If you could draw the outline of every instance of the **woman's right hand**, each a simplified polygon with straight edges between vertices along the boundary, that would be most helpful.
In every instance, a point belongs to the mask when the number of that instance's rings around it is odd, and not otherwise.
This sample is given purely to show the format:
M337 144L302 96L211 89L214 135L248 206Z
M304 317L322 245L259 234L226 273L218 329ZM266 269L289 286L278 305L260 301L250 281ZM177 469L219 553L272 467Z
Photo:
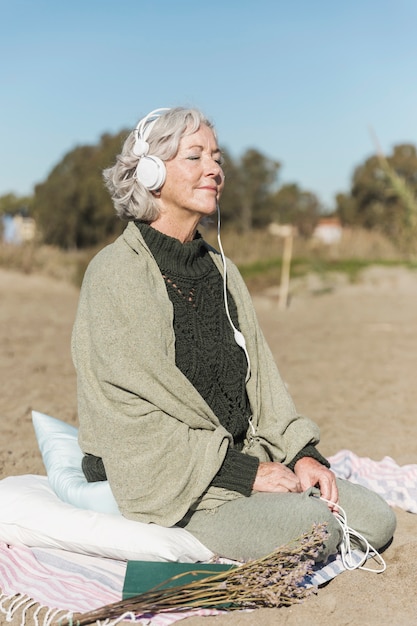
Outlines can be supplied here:
M261 492L272 492L279 493L292 492L297 493L302 492L302 489L300 481L293 471L281 463L275 462L260 462L253 486L253 490Z

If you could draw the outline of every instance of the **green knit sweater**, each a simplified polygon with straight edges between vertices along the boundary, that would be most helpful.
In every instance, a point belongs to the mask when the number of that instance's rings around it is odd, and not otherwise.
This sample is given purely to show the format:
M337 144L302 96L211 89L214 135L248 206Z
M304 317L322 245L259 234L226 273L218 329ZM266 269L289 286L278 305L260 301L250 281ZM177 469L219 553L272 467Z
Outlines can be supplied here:
M89 265L84 277L72 338L72 354L77 373L79 432L79 443L83 451L102 458L110 486L122 514L129 519L168 526L176 524L189 510L211 510L226 502L243 496L240 492L211 485L234 441L205 400L176 365L176 339L174 331L174 308L167 292L167 286L156 261L135 224L130 222L123 233L116 241L99 252ZM320 431L312 421L298 413L279 374L272 354L261 331L249 293L235 265L228 260L228 289L237 307L239 326L245 337L251 364L251 373L246 388L252 412L251 424L241 452L262 462L273 461L289 465L307 446L318 444ZM221 275L222 262L219 254L210 248L209 255Z

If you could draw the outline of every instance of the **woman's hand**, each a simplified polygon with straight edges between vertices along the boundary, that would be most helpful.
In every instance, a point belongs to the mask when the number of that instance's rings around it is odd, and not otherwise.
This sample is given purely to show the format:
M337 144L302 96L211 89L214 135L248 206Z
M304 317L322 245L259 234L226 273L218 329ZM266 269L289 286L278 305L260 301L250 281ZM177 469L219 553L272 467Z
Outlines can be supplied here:
M315 459L310 457L303 457L295 463L294 472L300 482L302 491L306 491L308 488L316 486L319 488L321 496L332 503L338 503L338 491L336 483L336 478L334 473ZM329 505L331 509L334 508Z
M261 462L259 465L255 480L253 486L253 490L261 492L272 492L279 493L292 492L297 493L303 490L300 480L296 475L296 474L283 464L276 462Z

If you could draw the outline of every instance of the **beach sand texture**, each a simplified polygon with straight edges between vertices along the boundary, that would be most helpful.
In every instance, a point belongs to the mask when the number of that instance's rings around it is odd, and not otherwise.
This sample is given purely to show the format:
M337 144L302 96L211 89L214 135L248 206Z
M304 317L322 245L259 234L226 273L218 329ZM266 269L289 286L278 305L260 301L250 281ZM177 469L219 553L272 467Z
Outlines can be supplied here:
M373 268L358 284L337 286L332 292L316 295L308 290L296 292L286 311L279 311L276 299L269 295L256 295L255 302L260 321L282 374L300 412L314 419L320 425L322 442L319 447L322 454L331 455L343 448L376 460L390 455L399 465L417 463L417 275L404 270ZM77 419L75 375L70 354L70 336L78 299L78 290L70 285L42 276L0 270L0 375L2 390L0 400L0 477L28 473L45 474L31 422L31 410L35 409L76 425ZM416 565L417 557L417 516L397 509L398 527L393 543L384 554L387 565L386 573L378 575L362 571L345 572L302 604L284 609L267 609L215 617L190 618L181 622L184 626L303 625L316 626L357 624L406 626L417 623Z

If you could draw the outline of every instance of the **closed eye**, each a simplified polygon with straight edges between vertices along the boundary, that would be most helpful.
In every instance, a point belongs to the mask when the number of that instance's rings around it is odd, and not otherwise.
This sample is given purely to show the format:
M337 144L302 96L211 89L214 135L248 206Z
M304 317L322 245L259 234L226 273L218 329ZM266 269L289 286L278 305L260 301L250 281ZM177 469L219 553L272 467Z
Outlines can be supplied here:
M214 158L214 160L219 166L223 166L224 164L224 159L222 155L218 156L219 157ZM185 158L188 160L192 160L192 161L201 159L201 155L190 155Z

